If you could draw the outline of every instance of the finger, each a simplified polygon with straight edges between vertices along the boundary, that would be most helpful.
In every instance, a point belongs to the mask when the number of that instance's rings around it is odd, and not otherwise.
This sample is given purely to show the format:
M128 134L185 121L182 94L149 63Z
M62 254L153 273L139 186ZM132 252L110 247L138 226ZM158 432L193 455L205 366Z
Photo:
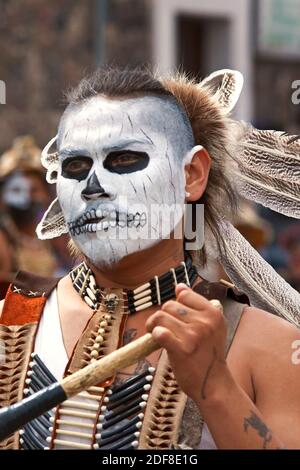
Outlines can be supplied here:
M220 301L216 299L211 299L210 302L213 306L215 308L219 309L223 315L223 307Z
M176 287L175 291L176 295L176 298L180 293L181 292L185 290L191 290L190 287L189 287L184 283L179 283Z
M178 302L192 309L199 310L210 310L212 306L212 305L209 300L208 300L200 294L196 293L191 290L182 290L178 295L176 299Z
M191 309L180 303L176 301L169 301L162 305L162 311L167 313L168 314L173 316L179 320L184 322L189 323L191 322L193 318L199 318L199 312ZM182 325L181 323L181 327L182 329Z
M147 320L146 325L147 331L151 332L155 327L160 326L161 326L168 329L174 333L178 338L182 337L183 330L183 326L182 322L168 313L160 310L154 314Z
M166 349L169 352L177 356L179 351L181 350L181 342L171 331L166 328L162 326L157 326L153 329L152 334L153 338L161 347Z

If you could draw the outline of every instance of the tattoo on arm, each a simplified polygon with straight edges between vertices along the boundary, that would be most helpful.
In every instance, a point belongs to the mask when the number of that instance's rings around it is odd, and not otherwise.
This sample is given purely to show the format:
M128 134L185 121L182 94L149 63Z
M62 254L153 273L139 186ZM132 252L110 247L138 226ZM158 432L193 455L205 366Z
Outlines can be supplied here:
M251 409L250 413L250 417L244 418L244 432L247 432L249 427L253 428L254 429L258 432L259 436L263 438L263 449L267 449L267 445L272 439L272 432L260 418L261 417L257 416Z
M214 366L216 361L223 363L227 362L226 361L222 360L217 357L217 352L216 348L213 348L213 356L211 361L206 371L202 385L201 390L201 399L204 400L205 400L207 396L206 397L205 389L211 372Z
M125 331L123 337L123 345L126 345L135 339L135 338L137 334L137 329L132 328Z

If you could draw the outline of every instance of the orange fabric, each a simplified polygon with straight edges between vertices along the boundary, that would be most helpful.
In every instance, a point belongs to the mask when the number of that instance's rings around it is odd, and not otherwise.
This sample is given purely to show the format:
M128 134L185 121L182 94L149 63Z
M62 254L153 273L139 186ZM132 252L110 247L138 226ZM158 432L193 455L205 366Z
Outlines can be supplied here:
M33 297L31 298L19 293L12 292L12 285L10 285L5 298L5 301L1 317L0 318L0 323L7 326L14 325L18 325L20 326L25 324L30 323L38 322L43 311L46 301L46 297Z

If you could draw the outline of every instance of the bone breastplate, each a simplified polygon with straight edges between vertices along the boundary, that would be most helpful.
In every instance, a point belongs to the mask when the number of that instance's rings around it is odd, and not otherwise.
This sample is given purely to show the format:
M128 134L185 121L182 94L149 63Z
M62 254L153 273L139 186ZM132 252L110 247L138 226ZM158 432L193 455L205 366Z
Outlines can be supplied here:
M203 421L193 402L180 390L168 361L166 352L163 350L156 368L148 368L119 385L113 377L65 401L55 409L26 424L22 430L0 443L1 448L42 449L60 449L64 448L83 449L168 449L172 447L197 448L200 441ZM6 361L4 366L0 367L0 407L10 405L56 381L54 377L39 356L33 352L36 332L47 298L57 282L46 280L37 287L38 278L21 273L9 290L7 295L0 326L0 337L6 347ZM122 310L122 290L111 289L111 294L116 294L121 301L111 310L103 303L89 321L75 348L65 371L65 376L87 365L91 360L103 357L122 345L122 339L127 317L119 314ZM209 298L219 298L224 301L227 296L229 289L217 283L213 290L212 283L201 282L201 293ZM229 336L233 336L244 305L231 300L232 304L239 307ZM238 295L231 290L233 297ZM32 289L27 288L31 283Z

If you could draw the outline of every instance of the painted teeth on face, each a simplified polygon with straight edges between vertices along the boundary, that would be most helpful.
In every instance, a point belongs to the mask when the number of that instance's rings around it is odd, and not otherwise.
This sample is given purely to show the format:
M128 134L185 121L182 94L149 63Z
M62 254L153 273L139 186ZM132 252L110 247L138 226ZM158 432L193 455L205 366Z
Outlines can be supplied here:
M133 224L136 228L140 225L140 214L137 213L134 217Z
M138 211L136 214L130 213L128 214L124 213L120 213L117 211L111 214L107 211L101 209L93 210L88 211L75 221L68 224L69 230L72 236L88 233L94 233L97 231L103 231L107 232L109 228L114 228L118 227L123 228L127 227L130 228L134 227L137 229L144 227L147 220L145 211L140 214ZM93 219L103 219L99 221L93 221Z
M141 215L140 219L140 223L143 228L145 226L147 221L146 214L143 212Z

